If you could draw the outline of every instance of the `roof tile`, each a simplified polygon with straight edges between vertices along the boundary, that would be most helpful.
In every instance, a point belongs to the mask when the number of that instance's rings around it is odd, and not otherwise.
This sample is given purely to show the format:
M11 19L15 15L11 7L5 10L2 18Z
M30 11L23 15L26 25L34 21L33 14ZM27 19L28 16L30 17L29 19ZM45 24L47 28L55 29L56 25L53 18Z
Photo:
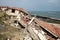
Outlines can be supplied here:
M36 22L43 27L49 30L49 31L52 32L53 34L60 35L60 30L56 30L55 26L51 24L48 23L43 21L42 21L38 19L35 19ZM59 32L56 32L59 31ZM59 33L59 34L58 34Z

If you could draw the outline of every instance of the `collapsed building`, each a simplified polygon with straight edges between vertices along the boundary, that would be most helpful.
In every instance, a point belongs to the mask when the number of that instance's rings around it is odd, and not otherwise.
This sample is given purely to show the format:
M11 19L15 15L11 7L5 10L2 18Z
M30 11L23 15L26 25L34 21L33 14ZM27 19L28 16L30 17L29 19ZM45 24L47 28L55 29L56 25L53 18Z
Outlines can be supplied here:
M47 23L47 22L43 21L38 18L36 18L35 16L33 17L31 15L23 9L22 8L16 8L16 7L0 6L0 12L4 12L6 15L8 15L9 17L7 17L7 20L10 20L8 22L9 25L14 26L15 28L22 29L22 27L27 35L28 35L23 38L23 40L60 40L60 28L56 27L54 25ZM7 21L6 20L3 21L5 24ZM10 40L9 38L7 40ZM12 39L11 40L12 40Z

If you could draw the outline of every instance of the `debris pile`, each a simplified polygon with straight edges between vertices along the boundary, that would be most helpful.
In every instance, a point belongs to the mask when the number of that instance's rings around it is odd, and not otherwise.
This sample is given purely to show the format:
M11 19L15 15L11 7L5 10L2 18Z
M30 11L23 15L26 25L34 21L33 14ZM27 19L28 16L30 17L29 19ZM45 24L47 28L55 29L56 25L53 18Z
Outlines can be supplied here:
M16 7L0 6L0 12L3 12L4 15L0 16L0 17L3 17L3 21L2 22L8 25L10 25L11 27L16 28L19 30L19 32L15 32L13 33L14 36L12 37L9 35L9 36L7 36L7 40L60 40L60 33L57 33L60 32L60 30L57 30L54 25L52 25L46 22L42 21L34 16L34 17L30 15L29 13L24 10L24 9L21 8L16 8ZM12 31L15 29L12 29ZM21 32L21 35L20 35ZM53 31L53 30L55 30ZM59 31L57 32L57 31ZM18 38L16 39L16 38ZM3 33L4 34L4 33ZM21 36L22 35L22 36Z

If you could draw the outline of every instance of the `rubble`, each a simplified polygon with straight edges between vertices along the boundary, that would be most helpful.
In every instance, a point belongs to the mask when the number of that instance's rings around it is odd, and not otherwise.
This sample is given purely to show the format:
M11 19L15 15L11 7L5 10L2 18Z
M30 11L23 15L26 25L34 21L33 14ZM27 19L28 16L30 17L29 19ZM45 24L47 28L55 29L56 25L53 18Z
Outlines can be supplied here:
M28 12L25 11L24 9L21 8L16 8L16 7L0 6L0 12L4 12L5 16L7 15L7 18L5 17L7 19L3 20L3 23L7 24L13 27L13 28L17 28L20 31L17 33L17 32L12 33L15 35L11 38L10 37L7 37L7 40L60 40L60 29L59 30L54 25L50 24L49 23L45 22L35 17L32 17ZM14 29L12 29L12 32ZM20 35L20 33L22 34ZM1 16L1 17L3 17ZM10 29L11 30L11 29ZM23 31L22 31L23 30ZM4 34L4 33L3 33ZM22 35L22 36L21 36Z

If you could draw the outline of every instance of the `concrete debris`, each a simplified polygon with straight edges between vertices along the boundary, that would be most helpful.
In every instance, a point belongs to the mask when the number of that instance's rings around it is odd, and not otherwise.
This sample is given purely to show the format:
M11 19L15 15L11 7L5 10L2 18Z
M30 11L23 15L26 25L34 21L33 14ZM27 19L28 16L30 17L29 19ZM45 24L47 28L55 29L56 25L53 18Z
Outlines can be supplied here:
M17 29L23 29L25 31L26 35L24 36L24 34L22 33L24 37L22 38L22 40L60 40L59 38L60 38L60 35L59 34L60 34L60 31L57 32L57 30L55 26L48 23L38 19L38 18L35 17L32 17L30 14L28 14L28 12L27 12L23 9L22 8L16 8L16 7L5 7L5 6L0 6L0 10L1 10L1 12L5 12L6 15L5 16L7 15L9 19L3 21L5 24L8 24L14 27L14 28L17 28ZM11 40L14 39L14 40L20 40L20 39L15 39L15 38L9 39L9 38L7 40ZM17 34L17 35L19 35ZM28 35L28 34L30 34ZM60 30L60 29L59 29ZM23 31L22 32L23 32ZM19 37L20 38L20 37Z

